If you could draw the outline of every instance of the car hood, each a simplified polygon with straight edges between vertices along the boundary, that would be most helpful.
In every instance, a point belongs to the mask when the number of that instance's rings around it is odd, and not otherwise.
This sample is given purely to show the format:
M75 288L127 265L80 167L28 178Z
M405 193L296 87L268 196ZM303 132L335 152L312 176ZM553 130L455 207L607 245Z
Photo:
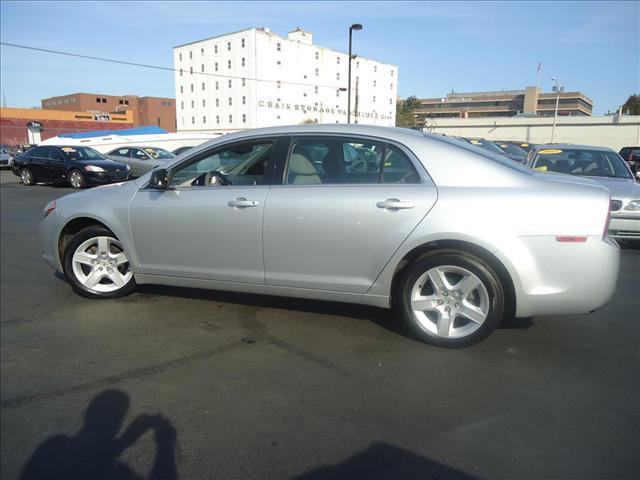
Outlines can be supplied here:
M632 179L600 177L592 177L593 180L606 187L610 192L612 198L621 199L640 199L640 184Z

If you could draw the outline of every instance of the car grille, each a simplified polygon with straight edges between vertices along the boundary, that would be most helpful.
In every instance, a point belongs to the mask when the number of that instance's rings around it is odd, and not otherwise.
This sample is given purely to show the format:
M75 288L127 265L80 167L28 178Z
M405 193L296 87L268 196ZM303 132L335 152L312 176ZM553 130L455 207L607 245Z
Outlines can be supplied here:
M622 206L622 201L620 200L615 199L611 200L611 211L616 211L620 210Z

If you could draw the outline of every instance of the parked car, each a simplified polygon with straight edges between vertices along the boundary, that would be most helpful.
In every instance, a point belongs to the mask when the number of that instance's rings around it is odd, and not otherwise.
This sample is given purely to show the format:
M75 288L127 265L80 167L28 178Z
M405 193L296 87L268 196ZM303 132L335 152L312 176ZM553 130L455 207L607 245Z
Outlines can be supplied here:
M194 148L195 147L187 146L181 146L183 147L176 148L172 153L176 156L177 156Z
M135 178L140 176L157 167L163 165L168 161L173 159L177 156L164 149L155 147L133 146L128 146L115 149L107 153L107 158L127 164L131 170L131 176Z
M615 291L619 265L619 247L605 232L609 217L609 192L599 184L580 178L542 174L488 151L440 136L426 135L411 130L357 125L301 125L236 132L212 141L131 182L69 195L47 204L39 231L45 260L64 274L77 294L92 298L112 298L130 294L140 284L159 284L318 299L394 308L417 336L428 343L448 347L464 346L488 336L504 317L585 313L604 305ZM377 157L375 171L346 171L345 144L368 150ZM321 173L308 152L322 150L326 150Z
M561 173L587 177L591 178L604 186L611 192L611 221L609 227L609 234L613 237L620 240L640 240L640 185L635 179L629 168L619 155L609 148L579 145L550 144L537 146L531 151L530 167L539 171Z
M528 142L515 141L509 140L503 141L505 140L498 140L497 143L503 143L515 145L525 150L527 153L536 145Z
M503 155L508 158L512 160L517 162L522 163L519 156L516 156L506 152L492 142L485 139L479 138L475 138L455 137L477 147L485 149L496 154Z
M13 162L13 157L10 152L7 146L0 146L0 168L9 168L12 166Z
M526 163L526 160L528 152L522 148L517 145L512 143L498 142L493 141L493 143L501 149L504 153L522 163Z
M22 183L28 187L40 182L49 183L68 183L74 188L79 189L91 185L97 185L123 181L129 179L129 167L125 164L110 160L92 148L75 146L40 146L31 149L15 158L12 168L14 174L20 177Z
M624 147L620 150L619 155L625 160L636 177L640 179L640 147Z

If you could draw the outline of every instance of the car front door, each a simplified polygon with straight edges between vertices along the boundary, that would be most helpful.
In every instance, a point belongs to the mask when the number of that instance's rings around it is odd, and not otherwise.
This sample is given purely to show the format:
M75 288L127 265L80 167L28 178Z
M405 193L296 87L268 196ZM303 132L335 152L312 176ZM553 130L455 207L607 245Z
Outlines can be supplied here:
M130 154L131 158L128 160L131 170L131 176L138 177L143 175L153 168L155 165L151 163L151 160L148 154L139 148L131 148Z
M417 160L402 146L362 137L312 136L292 138L286 167L282 176L282 185L274 185L269 194L265 211L263 233L266 284L270 285L362 293L368 290L393 254L416 226L427 214L435 202L437 194L435 186ZM363 169L353 169L343 153L353 149L361 152L368 151ZM312 155L318 151L326 152L319 168Z
M49 159L47 163L47 174L48 178L55 181L66 180L66 163L65 156L63 152L60 148L55 147L51 147L49 154Z
M140 265L145 274L260 284L264 284L264 270L262 246L262 225L264 208L281 142L276 138L260 138L216 147L188 158L170 170L168 189L143 188L136 193L131 205L131 231Z

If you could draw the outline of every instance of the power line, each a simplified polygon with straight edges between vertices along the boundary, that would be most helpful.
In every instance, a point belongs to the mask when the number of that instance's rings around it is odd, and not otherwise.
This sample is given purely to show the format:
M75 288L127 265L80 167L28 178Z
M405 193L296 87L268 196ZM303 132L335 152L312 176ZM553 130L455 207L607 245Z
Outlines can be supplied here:
M36 47L0 41L0 45L5 46L47 53L110 63L121 64L130 66L182 73L184 70L169 67L119 60L67 52ZM190 75L201 75L227 79L234 79L260 82L276 84L284 84L311 87L316 87L329 88L336 90L343 88L335 85L327 85L280 80L273 80L252 78L214 73L191 71L187 72L183 72Z

